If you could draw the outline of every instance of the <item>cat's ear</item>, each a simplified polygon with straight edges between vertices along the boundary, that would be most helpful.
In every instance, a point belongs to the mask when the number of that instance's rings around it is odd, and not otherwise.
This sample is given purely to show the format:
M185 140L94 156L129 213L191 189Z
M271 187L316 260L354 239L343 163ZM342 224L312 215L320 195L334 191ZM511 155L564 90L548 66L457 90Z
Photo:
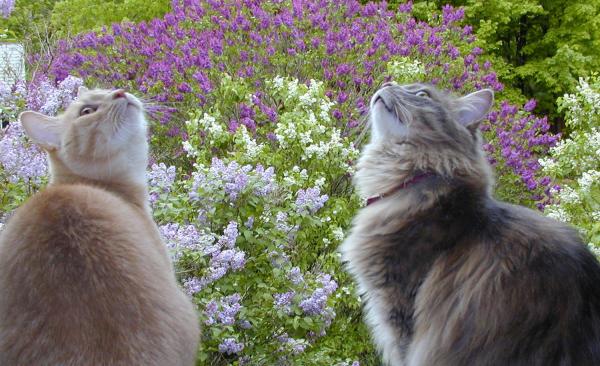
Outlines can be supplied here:
M77 96L78 98L82 96L85 93L87 93L89 89L88 88L84 86L80 86L78 89Z
M480 122L486 117L494 102L494 92L490 89L483 89L464 96L458 99L457 114L458 122L470 130L475 131L478 127Z
M32 141L48 151L56 150L59 148L62 128L59 118L52 117L33 111L26 111L19 114L19 119L25 131Z

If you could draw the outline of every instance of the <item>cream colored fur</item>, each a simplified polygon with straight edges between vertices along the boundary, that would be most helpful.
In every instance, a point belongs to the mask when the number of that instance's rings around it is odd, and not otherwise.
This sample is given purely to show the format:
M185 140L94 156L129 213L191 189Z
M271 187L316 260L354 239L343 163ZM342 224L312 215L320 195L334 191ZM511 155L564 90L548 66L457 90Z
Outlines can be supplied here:
M172 265L150 212L146 180L148 145L146 140L147 128L140 100L121 90L82 90L78 99L59 117L47 117L34 112L24 112L19 118L30 138L48 151L51 174L49 186L29 199L6 224L0 236L0 365L50 365L54 366L97 365L161 365L194 366L199 338L199 325L194 305L177 284Z

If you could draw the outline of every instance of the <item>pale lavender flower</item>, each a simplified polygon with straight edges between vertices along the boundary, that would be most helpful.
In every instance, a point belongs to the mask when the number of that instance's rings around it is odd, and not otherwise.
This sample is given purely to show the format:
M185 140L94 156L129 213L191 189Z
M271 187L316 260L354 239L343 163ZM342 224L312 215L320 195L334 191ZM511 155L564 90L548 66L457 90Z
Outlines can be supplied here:
M299 305L306 315L316 315L323 314L325 310L326 303L328 298L337 288L337 283L333 280L332 280L330 275L326 274L322 274L318 277L318 281L324 286L316 289L314 291L309 297L301 301Z
M83 80L73 76L68 76L57 86L45 76L36 79L28 86L27 101L28 108L38 111L47 115L56 115L60 110L65 108L72 102L76 95L78 88L83 85Z
M288 308L292 301L296 293L293 291L282 293L273 295L274 299L274 305L279 308L286 309Z
M189 295L191 296L201 291L203 287L203 284L201 279L195 277L191 277L191 278L186 279L183 284L184 291Z
M249 321L245 320L240 320L238 324L243 329L250 329L252 328L252 324Z
M233 338L227 338L223 340L223 342L218 346L220 354L221 353L230 354L237 354L241 352L244 348L244 347L243 343L238 342Z
M281 211L277 213L276 218L276 228L281 231L283 232L287 232L291 230L291 226L287 224L287 220L288 216L287 213L281 212Z
M165 242L168 249L170 250L172 259L174 261L178 260L186 250L205 250L206 248L210 248L215 241L215 237L211 234L200 233L194 225L180 225L176 223L169 223L159 227L159 230Z
M304 190L302 189L298 190L297 195L296 204L298 213L314 213L324 206L327 201L329 197L326 195L321 195L319 187L314 187Z
M0 11L1 11L4 18L8 18L14 9L15 1L16 0L0 0Z
M204 311L204 315L207 316L207 320L205 322L206 325L211 325L216 323L215 317L218 310L218 304L216 301L212 300L207 303L207 304Z
M206 282L210 284L218 280L224 276L227 272L227 268L226 267L222 267L218 266L220 267L210 267L208 271L208 273L206 277Z
M164 192L170 192L171 188L175 181L176 175L176 170L175 166L171 166L167 167L164 163L158 164L153 164L150 171L147 174L150 188L156 187L159 191Z
M235 324L236 318L242 307L240 303L241 297L238 293L233 294L222 298L218 301L212 300L207 303L204 313L207 319L204 324L210 325L214 324L229 325Z
M24 130L18 121L12 121L7 130L0 130L0 165L7 175L10 182L15 183L21 180L27 181L31 179L34 183L39 184L42 178L46 176L48 171L46 157L45 153L41 151L38 147L26 141Z
M291 338L288 342L290 348L292 353L296 355L301 353L305 351L306 347L306 344L299 340Z
M236 252L233 258L230 262L230 265L233 270L238 270L242 269L245 265L246 261L245 257L245 253L241 251L237 251L239 252Z
M239 235L237 222L231 221L225 229L222 236L219 239L219 244L220 244L224 247L229 248L233 248L237 239L238 235Z
M260 164L256 166L255 171L259 179L255 188L254 193L259 196L265 196L269 194L275 190L276 186L274 168L270 167L266 169Z
M299 267L293 267L290 271L288 275L288 279L295 285L300 285L304 280L304 278L301 271Z

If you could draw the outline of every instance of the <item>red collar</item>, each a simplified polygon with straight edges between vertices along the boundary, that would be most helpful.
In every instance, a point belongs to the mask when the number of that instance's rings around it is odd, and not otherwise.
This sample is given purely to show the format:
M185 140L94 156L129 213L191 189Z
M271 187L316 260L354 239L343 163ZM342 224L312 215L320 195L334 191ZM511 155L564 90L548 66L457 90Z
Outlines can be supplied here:
M433 173L427 172L429 173L424 173L413 176L412 178L402 183L391 190L385 193L374 196L368 198L366 205L368 206L378 201L383 198L387 197L393 194L402 189L406 188L423 180L424 179L434 175Z

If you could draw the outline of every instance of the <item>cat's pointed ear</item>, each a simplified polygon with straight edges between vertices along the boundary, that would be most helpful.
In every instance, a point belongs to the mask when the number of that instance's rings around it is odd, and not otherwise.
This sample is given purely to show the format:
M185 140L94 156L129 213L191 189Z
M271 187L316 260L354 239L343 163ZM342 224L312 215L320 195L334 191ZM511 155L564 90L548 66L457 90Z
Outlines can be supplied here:
M57 150L59 148L62 129L59 119L54 117L50 117L40 113L32 111L26 111L19 114L19 119L26 133L31 139L35 143L39 145L43 148L49 151Z
M472 93L458 99L457 114L458 122L470 130L473 131L477 129L481 121L486 117L494 102L494 92L490 89L484 89Z
M78 89L77 96L78 98L82 96L85 93L87 93L89 89L88 88L84 86L80 86Z

